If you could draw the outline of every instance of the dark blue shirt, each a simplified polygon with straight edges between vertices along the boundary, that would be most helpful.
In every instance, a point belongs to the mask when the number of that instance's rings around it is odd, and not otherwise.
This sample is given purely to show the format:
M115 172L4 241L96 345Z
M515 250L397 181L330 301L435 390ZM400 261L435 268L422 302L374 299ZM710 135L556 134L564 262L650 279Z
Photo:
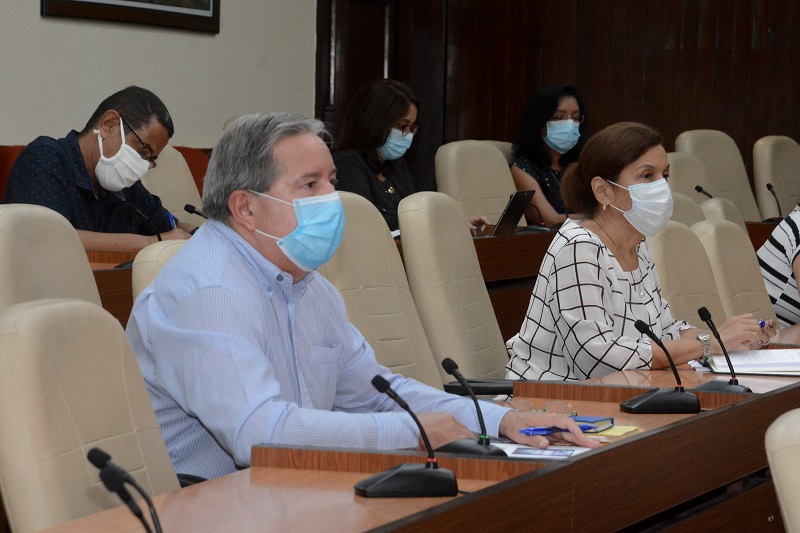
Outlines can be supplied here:
M557 213L565 215L566 211L561 194L561 180L563 174L550 168L543 168L535 163L524 157L516 157L512 164L528 174L537 181L546 199Z
M20 203L35 204L50 208L63 215L76 229L108 233L130 233L148 235L170 231L172 227L167 210L163 207L159 198L151 194L140 181L119 192L108 192L101 198L95 195L93 184L78 144L76 131L72 131L64 138L58 140L42 136L28 144L16 160L11 170L2 203ZM133 207L139 210L144 216L137 214Z

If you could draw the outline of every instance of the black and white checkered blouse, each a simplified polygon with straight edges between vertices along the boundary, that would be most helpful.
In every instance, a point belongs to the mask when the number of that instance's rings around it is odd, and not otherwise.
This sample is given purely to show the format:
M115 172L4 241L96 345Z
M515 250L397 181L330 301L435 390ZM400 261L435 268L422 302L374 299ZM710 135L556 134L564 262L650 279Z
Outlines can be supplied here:
M510 360L507 366L507 379L582 380L628 369L650 369L652 358L650 340L642 337L633 325L638 318L649 324L655 335L665 340L680 338L680 330L692 327L672 317L668 304L661 296L660 284L653 260L644 240L637 246L638 269L625 273L611 252L594 233L569 220L563 225L549 247L541 266L521 331L507 342Z

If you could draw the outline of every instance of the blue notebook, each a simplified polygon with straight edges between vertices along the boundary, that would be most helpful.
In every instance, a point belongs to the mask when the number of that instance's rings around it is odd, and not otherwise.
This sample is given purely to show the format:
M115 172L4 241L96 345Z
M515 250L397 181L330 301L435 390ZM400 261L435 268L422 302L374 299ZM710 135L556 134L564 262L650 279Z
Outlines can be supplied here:
M597 427L593 429L585 431L587 433L597 433L608 429L614 426L614 418L612 417L582 416L576 415L571 417L577 424L591 424Z

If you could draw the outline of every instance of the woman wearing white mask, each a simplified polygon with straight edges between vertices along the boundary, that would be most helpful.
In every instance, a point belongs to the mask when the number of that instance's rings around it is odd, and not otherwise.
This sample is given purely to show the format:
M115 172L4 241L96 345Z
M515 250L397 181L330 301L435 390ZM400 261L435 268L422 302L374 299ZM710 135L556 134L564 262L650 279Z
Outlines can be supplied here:
M541 267L521 331L506 343L511 358L506 368L508 379L583 380L622 370L666 368L669 364L662 350L635 329L634 322L642 319L663 342L677 364L701 358L706 350L718 355L722 351L714 338L682 321L672 318L668 303L662 298L659 279L644 237L654 235L666 225L672 214L672 198L667 182L669 165L660 135L645 125L630 122L612 125L591 138L583 149L578 162L567 170L561 185L565 204L570 211L587 213L582 220L566 220L551 244ZM731 318L718 328L727 350L757 349L776 333L773 326L760 329L758 320L750 314Z
M334 162L337 168L337 190L353 192L365 197L378 208L392 231L398 230L398 206L401 200L415 192L409 171L403 157L410 147L417 132L417 111L418 101L410 88L403 83L392 79L376 79L361 87L350 102L342 132L332 148ZM485 217L471 217L468 221L472 230L483 230L489 222Z
M525 214L530 222L543 222L547 227L562 223L568 218L560 190L563 173L569 164L577 160L587 136L585 122L585 104L574 86L558 85L547 85L530 98L520 120L519 131L513 147L514 160L511 166L511 170L517 190L536 190L531 202L534 207Z

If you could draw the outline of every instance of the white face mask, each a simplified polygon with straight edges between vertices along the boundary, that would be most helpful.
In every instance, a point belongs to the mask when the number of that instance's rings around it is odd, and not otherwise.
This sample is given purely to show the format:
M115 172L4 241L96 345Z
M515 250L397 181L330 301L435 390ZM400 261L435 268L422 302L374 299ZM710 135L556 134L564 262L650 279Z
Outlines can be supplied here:
M665 227L667 223L671 218L673 211L673 199L666 179L660 179L653 182L633 185L629 187L624 187L614 182L608 181L612 184L628 191L632 201L631 210L623 211L611 203L612 208L622 212L627 221L638 231L648 237L652 237Z
M122 117L120 117L120 133L122 140L122 145L114 156L107 158L103 155L102 139L99 130L92 130L97 134L100 153L100 158L95 168L95 173L101 187L107 191L116 192L133 185L145 175L150 167L149 161L143 159L139 153L125 142L125 138Z

